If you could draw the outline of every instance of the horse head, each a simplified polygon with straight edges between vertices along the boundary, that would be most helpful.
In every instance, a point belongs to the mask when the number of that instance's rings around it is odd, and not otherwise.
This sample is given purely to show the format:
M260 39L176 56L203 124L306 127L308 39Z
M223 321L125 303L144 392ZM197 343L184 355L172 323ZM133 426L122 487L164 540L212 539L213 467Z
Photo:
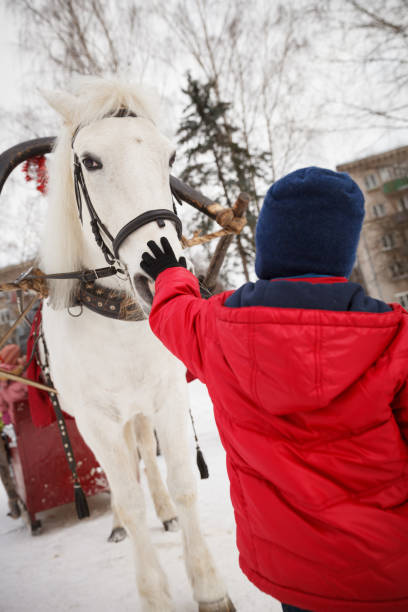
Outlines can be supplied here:
M55 268L55 252L63 248L66 260L58 262L64 269L76 264L88 268L100 267L105 261L127 271L129 282L145 304L151 305L153 285L140 268L139 264L148 240L159 241L162 236L167 237L177 256L181 255L181 224L173 210L174 206L170 186L170 169L175 158L175 148L157 127L154 99L138 87L97 78L79 80L75 94L60 92L46 95L48 102L63 116L65 124L56 145L55 158L50 171L50 213L43 245L43 261L47 266L51 260Z

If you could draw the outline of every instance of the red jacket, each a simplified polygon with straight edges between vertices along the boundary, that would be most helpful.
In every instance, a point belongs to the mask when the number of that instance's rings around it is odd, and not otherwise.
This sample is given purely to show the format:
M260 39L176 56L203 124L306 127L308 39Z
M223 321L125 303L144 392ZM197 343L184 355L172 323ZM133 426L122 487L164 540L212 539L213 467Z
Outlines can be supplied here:
M153 332L207 386L213 402L217 426L226 451L241 568L254 584L281 601L317 612L395 612L408 610L408 384L408 313L395 303L392 311L380 314L255 306L231 309L222 305L230 293L219 294L207 301L200 299L197 279L181 267L167 269L158 276L150 321Z

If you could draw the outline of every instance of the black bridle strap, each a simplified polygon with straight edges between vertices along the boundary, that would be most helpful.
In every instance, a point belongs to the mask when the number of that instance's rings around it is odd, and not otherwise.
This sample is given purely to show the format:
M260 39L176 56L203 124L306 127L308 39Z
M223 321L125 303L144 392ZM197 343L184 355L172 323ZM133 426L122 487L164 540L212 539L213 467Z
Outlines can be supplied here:
M113 238L108 230L99 217L93 205L88 192L84 178L82 168L78 157L76 153L74 153L74 179L75 193L80 221L83 222L82 215L82 202L81 191L85 201L91 220L91 228L98 246L101 248L108 264L113 265L115 258L111 250L104 240L100 231L101 229L113 244Z
M165 220L169 220L174 223L179 241L182 237L182 224L176 212L176 208L173 199L173 206L174 212L167 209L157 209L148 211L133 219L120 229L117 235L114 239L99 217L91 201L86 185L80 161L74 150L74 181L75 193L80 220L82 225L83 220L82 213L82 196L83 196L91 218L91 226L96 242L101 249L108 264L111 266L119 259L119 249L121 245L128 236L139 228L156 220L159 227L165 227ZM137 117L137 115L125 108L120 108L115 114L107 115L113 117ZM105 242L101 233L101 230L110 241L112 246L113 252ZM74 144L75 138L81 126L78 126L74 133L71 143L72 149ZM181 205L181 201L171 188L173 195Z
M97 220L99 226L113 243L113 237L105 226L100 219L93 205L88 192L85 182L81 166L78 158L75 153L75 170L77 174L78 183L83 193L92 221L93 219Z
M44 279L71 280L69 279L79 280L85 283L93 282L98 279L115 275L119 272L124 272L118 269L114 266L110 266L108 267L77 271L62 273L44 274L38 275L30 273L31 269L26 273L20 275L16 281L16 284L23 280L40 280Z
M156 221L159 227L165 227L165 220L171 221L174 223L179 240L181 240L182 234L182 224L180 218L172 211L165 209L154 209L143 213L129 222L119 231L112 244L114 254L116 259L119 259L119 248L126 238L132 233L141 227L152 222Z
M92 282L98 279L116 275L117 273L122 271L117 269L115 266L110 266L108 267L85 270L74 272L61 273L49 274L41 276L41 278L56 279L75 279L79 280L83 282Z

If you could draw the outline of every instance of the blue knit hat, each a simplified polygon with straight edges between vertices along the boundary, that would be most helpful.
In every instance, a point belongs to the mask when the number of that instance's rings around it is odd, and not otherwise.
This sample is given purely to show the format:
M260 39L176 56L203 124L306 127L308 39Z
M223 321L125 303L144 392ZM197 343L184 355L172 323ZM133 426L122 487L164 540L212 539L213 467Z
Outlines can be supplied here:
M355 261L357 248L364 215L364 197L359 187L348 174L315 167L308 167L292 172L272 185L266 194L256 227L256 253L255 270L258 277L262 279L294 276L310 273L349 277Z

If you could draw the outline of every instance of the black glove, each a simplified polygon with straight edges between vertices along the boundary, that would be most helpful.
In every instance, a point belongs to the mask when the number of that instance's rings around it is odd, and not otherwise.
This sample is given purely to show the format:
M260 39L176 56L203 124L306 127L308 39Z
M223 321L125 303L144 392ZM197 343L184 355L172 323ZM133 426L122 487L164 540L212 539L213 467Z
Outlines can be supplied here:
M147 245L153 253L154 257L148 252L143 252L140 266L154 281L160 273L167 268L176 267L187 267L186 258L180 257L178 261L174 252L167 238L162 236L161 241L163 252L160 248L154 241L149 241Z

